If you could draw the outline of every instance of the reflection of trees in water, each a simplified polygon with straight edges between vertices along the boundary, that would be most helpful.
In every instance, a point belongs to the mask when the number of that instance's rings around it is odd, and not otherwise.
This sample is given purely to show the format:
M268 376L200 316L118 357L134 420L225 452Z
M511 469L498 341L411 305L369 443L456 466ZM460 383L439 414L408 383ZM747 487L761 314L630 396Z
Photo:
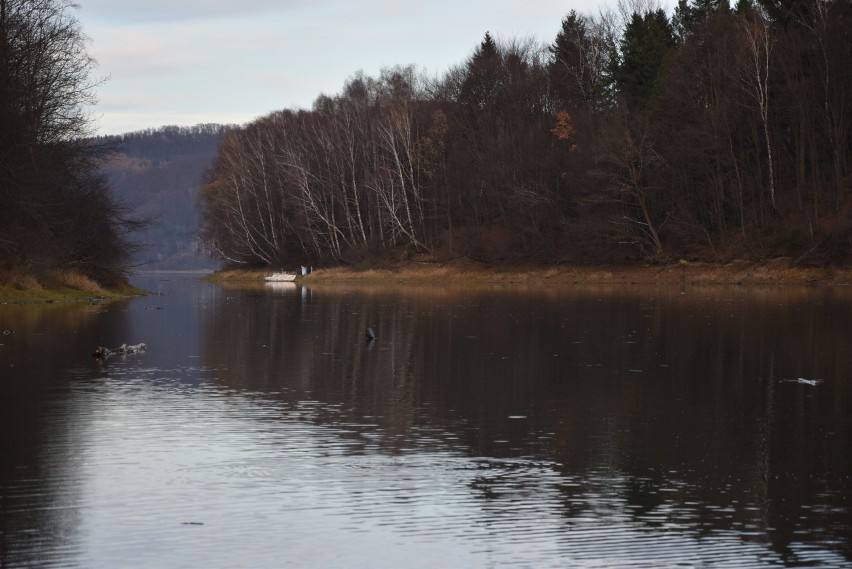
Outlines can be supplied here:
M578 482L559 486L569 519L597 506L588 493L609 493L609 505L642 525L675 523L709 536L720 531L746 532L788 557L791 541L833 542L843 555L851 556L844 536L851 522L841 498L849 495L850 359L845 342L852 336L849 293L843 290L694 288L681 289L618 288L542 288L386 287L371 285L320 286L280 295L248 294L235 297L214 312L206 326L206 363L218 369L222 384L294 400L311 399L338 406L328 421L378 425L378 444L390 452L425 443L465 450L473 456L553 462L563 478ZM554 482L536 469L529 476L481 476L471 489L485 500L516 499ZM780 382L798 376L826 378L818 388ZM366 326L373 326L380 338L370 347L366 342ZM511 492L502 482L512 479Z
M218 380L228 387L274 393L276 397L287 400L313 399L342 405L355 418L381 414L382 426L391 441L396 434L409 432L412 422L416 375L412 366L417 363L414 357L415 331L410 325L412 319L397 298L370 304L358 296L342 294L318 300L306 287L290 292L259 292L232 297L209 316L210 320L205 325L205 363L217 369ZM370 326L378 331L379 340L368 346L365 330Z
M0 350L0 479L0 567L60 566L73 553L73 543L78 538L81 476L77 473L84 459L81 447L85 444L88 425L93 416L88 407L91 401L83 397L72 397L69 391L70 384L82 377L101 374L90 355L94 347L105 338L123 337L127 325L123 302L100 305L83 304L0 306L1 327L14 329L15 333L3 338L4 345Z
M838 507L849 490L850 467L845 449L849 433L849 356L843 340L851 335L847 299L835 299L836 291L810 291L804 299L785 299L787 291L742 291L742 298L726 299L698 290L703 299L677 298L629 303L606 314L607 334L615 340L598 344L612 360L623 362L621 374L603 367L584 373L586 381L576 381L557 398L563 406L557 437L562 461L570 472L582 472L601 464L611 466L613 474L630 476L626 500L643 510L642 501L665 496L666 502L692 505L672 513L670 518L710 532L721 530L746 531L759 541L768 539L779 553L788 557L787 545L796 541L833 542L847 558L851 553L844 537L851 515ZM832 378L818 389L779 381L800 376ZM812 504L833 503L832 507L810 512ZM643 373L622 373L630 367ZM663 473L663 485L654 479Z

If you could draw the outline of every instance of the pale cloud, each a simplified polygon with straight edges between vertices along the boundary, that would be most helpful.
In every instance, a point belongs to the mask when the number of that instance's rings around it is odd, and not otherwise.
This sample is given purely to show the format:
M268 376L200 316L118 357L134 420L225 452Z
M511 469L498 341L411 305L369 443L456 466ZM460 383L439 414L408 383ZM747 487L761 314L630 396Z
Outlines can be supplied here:
M81 7L87 12L97 14L97 17L115 23L181 22L195 20L204 20L234 17L245 17L286 10L297 10L323 3L322 0L146 0L78 0Z
M92 39L90 52L99 62L99 73L111 77L97 92L101 103L94 109L100 131L114 133L173 124L187 125L199 122L245 122L275 110L297 107L310 108L317 95L337 93L348 77L357 71L376 76L383 67L412 64L434 76L466 60L488 29L495 37L533 37L543 43L552 43L564 15L572 8L582 12L597 12L597 2L574 0L502 0L455 2L444 0L401 2L393 0L149 0L145 1L80 0L81 8L76 14L85 32Z
M171 73L177 73L188 68L192 64L190 54L179 52L174 44L170 45L166 40L151 39L133 43L125 43L106 52L99 50L93 50L93 54L98 61L100 69L109 70L119 77L126 76L132 73L134 78L155 77Z
M153 95L149 94L141 94L124 93L105 97L102 96L99 103L99 109L104 112L115 113L119 115L123 113L126 109L135 109L165 107L173 102L171 97Z

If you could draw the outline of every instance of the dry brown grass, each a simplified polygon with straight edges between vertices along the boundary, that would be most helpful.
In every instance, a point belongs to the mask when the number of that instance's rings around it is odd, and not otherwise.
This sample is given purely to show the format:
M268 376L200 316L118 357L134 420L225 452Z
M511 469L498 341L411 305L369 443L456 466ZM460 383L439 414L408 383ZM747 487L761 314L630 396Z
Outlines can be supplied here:
M493 283L568 284L852 284L852 267L796 267L787 259L777 259L763 263L739 260L724 264L682 262L664 265L600 266L575 266L569 265L517 267L490 267L467 260L462 260L444 264L428 262L408 262L385 268L370 268L358 269L343 267L317 269L307 277L297 277L298 281L305 283L335 282L444 283ZM226 270L213 274L211 281L261 280L270 270Z
M34 276L24 271L17 268L4 267L0 267L0 286L13 290L39 290L43 287Z
M59 286L76 290L93 293L102 293L103 289L99 284L92 280L87 276L79 272L67 270L62 270L53 272L50 278L56 282Z
M693 263L684 262L666 265L600 266L566 266L497 268L478 266L456 267L447 265L411 264L392 269L375 269L359 270L336 268L317 270L306 278L304 282L319 281L356 281L493 283L609 284L848 284L852 283L852 267L795 267L787 259L778 259L764 263L737 261L725 264Z
M38 276L22 268L3 266L0 270L0 303L29 303L81 301L122 298L146 293L126 284L107 290L85 275L76 271L58 270Z

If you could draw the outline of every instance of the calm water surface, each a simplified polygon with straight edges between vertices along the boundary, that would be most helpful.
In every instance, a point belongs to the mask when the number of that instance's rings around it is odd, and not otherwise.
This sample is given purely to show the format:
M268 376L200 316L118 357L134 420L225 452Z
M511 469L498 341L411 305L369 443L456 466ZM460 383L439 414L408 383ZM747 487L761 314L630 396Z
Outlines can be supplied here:
M0 327L16 330L0 339L0 567L158 568L683 567L852 567L852 288L785 288L503 287L337 285L224 288L181 275L141 275L135 283L159 295L109 305L0 306ZM115 346L146 341L149 351L98 363L89 355L97 345ZM815 387L791 381L800 378L824 380ZM379 339L366 343L368 325Z

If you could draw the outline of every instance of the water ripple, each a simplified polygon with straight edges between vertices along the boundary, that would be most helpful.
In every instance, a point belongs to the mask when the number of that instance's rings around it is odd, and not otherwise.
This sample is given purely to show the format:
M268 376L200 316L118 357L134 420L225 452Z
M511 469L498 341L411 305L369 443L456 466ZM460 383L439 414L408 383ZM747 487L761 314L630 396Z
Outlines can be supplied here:
M120 373L110 377L110 389L79 385L77 414L87 422L72 466L77 496L63 508L78 515L80 544L45 556L44 567L66 566L69 555L80 567L158 567L164 560L157 552L168 551L170 567L244 567L241 551L252 551L252 566L369 567L489 566L498 558L500 567L685 567L701 565L717 567L779 567L787 564L764 543L759 529L750 542L731 530L695 531L687 518L699 503L677 502L685 484L674 478L660 488L658 505L639 514L624 498L632 481L617 471L602 470L580 477L566 474L558 462L519 458L472 457L434 444L442 434L428 431L405 452L391 455L372 442L387 435L373 419L352 420L341 407L310 401L268 403L247 394L202 386L187 391L181 386L137 381L160 376L160 370L147 370L135 378ZM839 566L845 561L826 554L824 549L794 544L793 554L800 562ZM39 490L19 488L14 498L24 507L39 500ZM720 507L718 517L730 515Z

